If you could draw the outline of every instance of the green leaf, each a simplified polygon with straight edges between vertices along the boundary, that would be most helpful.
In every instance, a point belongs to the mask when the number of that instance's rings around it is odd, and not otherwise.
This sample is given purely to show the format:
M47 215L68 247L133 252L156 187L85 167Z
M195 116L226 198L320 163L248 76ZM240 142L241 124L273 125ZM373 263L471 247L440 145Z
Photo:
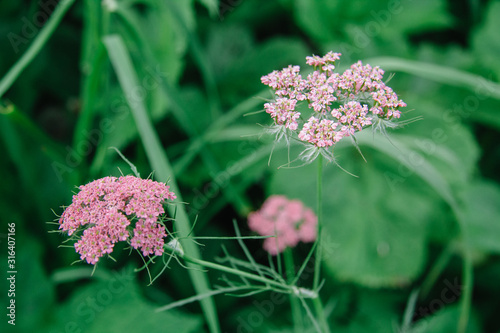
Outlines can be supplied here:
M0 324L3 332L26 332L39 330L45 323L47 317L51 315L55 302L55 290L47 276L44 268L44 264L42 259L43 249L39 241L27 236L23 223L16 222L16 232L14 236L16 241L15 252L15 261L17 274L14 274L15 280L14 295L7 298L9 291L11 287L7 278L11 276L7 271L7 267L1 275L2 279L0 286L5 292L1 299L7 308L9 300L15 300L16 311L15 326L7 325L7 320L11 319L4 314L4 322ZM7 263L7 234L0 235L0 240L5 251L0 257L1 260ZM3 224L5 232L7 232L7 223ZM4 330L5 327L13 328L13 330ZM7 315L8 310L4 311Z
M500 40L498 37L498 32L500 29L500 24L498 18L500 14L500 2L491 2L487 8L486 13L486 17L479 28L474 33L472 37L472 44L474 53L475 53L482 65L494 71L498 79L500 76L500 65L498 61L498 55L500 52Z
M297 22L310 36L324 43L341 39L346 32L350 35L353 46L359 48L363 48L367 46L363 40L385 36L395 37L394 31L400 35L404 32L409 32L413 33L425 30L449 27L452 22L451 17L447 11L445 1L426 0L417 2L407 1L396 1L392 2L382 1L371 1L357 0L348 2L321 0L317 1L295 0L293 12Z
M460 313L459 307L455 306L450 306L442 309L430 316L425 317L414 323L414 327L410 331L410 333L441 333L456 332L457 327L457 323L459 319ZM477 333L482 332L477 320L473 315L467 327L465 332L470 333ZM441 303L437 302L436 304L443 304L441 301Z
M468 233L470 245L473 249L498 254L500 253L500 223L499 219L500 213L500 187L496 184L492 182L483 181L472 183L464 194L466 228Z
M444 0L433 0L413 1L404 1L392 2L401 5L393 7L397 9L391 11L390 2L383 1L385 6L384 10L390 13L392 12L391 20L394 27L399 27L397 29L407 34L430 31L437 31L441 29L451 28L453 25L453 18L448 9L448 3ZM376 21L377 18L372 11L372 15Z
M415 279L422 270L426 259L426 253L427 223L431 219L432 205L420 199L421 194L403 185L392 191L384 175L384 170L391 169L390 163L382 161L383 155L378 155L371 151L364 148L363 152L369 162L368 166L356 158L349 161L342 160L341 165L348 170L358 175L359 179L350 176L331 164L324 167L323 182L323 208L325 240L325 264L328 270L341 280L346 280L369 286L378 287L400 286L408 283ZM284 194L292 198L299 198L310 207L315 207L314 199L315 183L315 166L308 166L302 168L279 170L273 175L270 193Z
M365 61L374 66L378 65L386 71L401 71L433 81L467 89L483 97L483 96L500 99L500 84L494 82L479 75L441 65L390 57L383 57L379 58L372 58Z
M332 332L340 333L359 332L370 332L377 333L396 332L393 328L399 320L402 297L394 291L380 290L373 290L360 288L349 294L349 291L341 293L344 298L339 306L340 307L344 306L348 302L352 305L344 309L336 308L333 315L336 319L336 326L332 327ZM346 298L350 296L351 300Z
M70 327L75 331L80 330L84 332L105 332L114 333L130 331L131 332L155 332L176 330L174 332L197 332L201 329L203 322L200 316L192 315L176 310L160 313L155 312L157 306L145 300L141 295L135 279L136 275L130 266L118 272L111 273L109 277L76 290L70 300L58 308L54 318L56 322L50 330L65 331Z

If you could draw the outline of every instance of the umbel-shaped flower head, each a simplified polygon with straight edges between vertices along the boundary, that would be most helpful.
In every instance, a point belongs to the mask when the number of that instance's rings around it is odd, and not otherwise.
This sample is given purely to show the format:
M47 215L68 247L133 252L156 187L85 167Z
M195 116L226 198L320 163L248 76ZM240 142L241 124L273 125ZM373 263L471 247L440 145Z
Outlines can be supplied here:
M305 207L301 201L297 200L288 200L285 196L277 195L269 197L258 211L250 213L248 217L249 228L262 236L276 236L274 237L266 238L263 245L264 249L274 256L288 247L295 247L299 241L306 242L312 242L316 239L317 231L317 218L311 209Z
M90 264L96 264L103 255L111 253L116 242L121 241L126 241L135 249L140 250L144 256L153 255L161 255L163 251L164 239L166 235L165 228L158 219L164 212L163 203L167 200L174 200L176 197L174 193L169 191L169 186L149 179L143 179L132 176L117 177L105 177L79 187L80 192L74 196L71 205L66 208L59 220L60 228L70 236L75 236L78 240L74 245L82 260L86 260Z
M340 59L341 54L330 52L321 57L315 55L306 57L306 63L313 67L314 71L305 78L301 76L299 66L289 66L279 71L275 71L261 78L262 83L269 86L274 92L274 100L264 104L265 111L270 115L274 122L273 132L277 133L277 141L283 137L288 140L296 134L297 138L308 146L301 156L306 162L310 162L321 153L329 159L333 161L333 153L328 149L343 138L351 136L365 127L374 124L377 129L385 132L385 127L396 127L390 122L399 118L401 114L400 108L407 105L397 97L395 92L382 81L384 71L377 66L363 65L360 60L341 74L334 72L336 68L336 61ZM308 108L299 109L300 103L307 103Z

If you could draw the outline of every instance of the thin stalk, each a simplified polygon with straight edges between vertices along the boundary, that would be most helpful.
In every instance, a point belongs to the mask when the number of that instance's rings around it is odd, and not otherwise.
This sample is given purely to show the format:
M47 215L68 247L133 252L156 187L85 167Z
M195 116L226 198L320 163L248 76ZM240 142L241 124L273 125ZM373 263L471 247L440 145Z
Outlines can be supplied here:
M205 267L246 278L279 288L290 293L295 292L296 287L287 285L265 277L260 275L254 274L248 272L233 268L200 259L195 258L187 255L176 252L176 255L188 262L199 265ZM171 248L165 247L169 249Z
M460 315L457 327L457 332L462 333L466 332L469 320L472 302L473 282L474 277L473 274L473 267L469 244L470 244L466 226L462 212L458 207L455 201L452 206L452 207L461 231L462 241L464 245L462 254L463 260L462 272L463 284L460 307Z
M303 326L302 313L301 314L299 299L294 295L290 295L290 301L294 330L294 332L298 333L303 331ZM295 278L295 268L292 251L290 248L286 248L284 252L285 264L286 271L287 281L289 285L293 285Z
M318 222L317 225L318 239L316 249L315 263L315 267L313 281L313 290L318 291L321 270L322 252L322 206L322 184L323 162L323 158L321 154L318 156L317 175L317 208L316 210ZM326 319L324 310L322 302L319 294L313 301L314 306L318 320L321 326L324 333L330 332L329 326Z
M32 61L41 50L55 30L61 21L67 11L71 6L75 0L62 0L52 14L33 42L17 62L13 65L0 82L0 99L11 86L23 71Z
M317 205L316 211L317 217L317 234L318 240L316 250L315 263L315 267L313 285L313 289L316 289L319 285L320 274L321 268L321 255L322 243L321 245L322 237L322 176L323 158L321 154L318 156L317 175L317 199L316 197Z
M453 244L449 244L441 253L437 260L435 262L424 281L422 282L420 295L419 296L420 299L423 299L427 296L435 282L441 274L446 267L454 251L455 246Z

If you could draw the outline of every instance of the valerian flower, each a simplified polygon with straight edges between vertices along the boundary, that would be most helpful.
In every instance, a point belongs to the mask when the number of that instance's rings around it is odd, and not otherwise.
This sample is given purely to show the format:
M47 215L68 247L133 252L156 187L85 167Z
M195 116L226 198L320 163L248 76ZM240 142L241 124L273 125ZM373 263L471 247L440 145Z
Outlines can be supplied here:
M300 66L290 66L280 71L275 71L261 78L262 83L269 86L274 92L275 98L264 105L265 111L270 115L274 122L274 127L270 132L277 133L276 140L286 137L287 143L293 137L304 143L307 147L300 156L306 163L312 162L319 154L334 162L333 149L334 145L343 138L348 137L354 138L355 133L371 125L385 134L385 129L397 127L396 121L401 115L400 108L407 106L388 85L382 81L384 72L381 68L365 65L360 61L352 65L341 74L334 72L336 68L336 61L340 59L341 53L328 52L323 58L316 55L306 57L306 63L315 69L304 79L300 73ZM299 108L299 103L307 103L309 111Z
M144 256L153 255L161 255L163 251L164 239L167 235L163 224L158 220L165 212L162 204L167 200L174 200L176 197L166 184L132 176L117 177L107 177L99 179L79 187L80 192L74 195L71 205L65 209L59 220L59 229L78 239L74 245L76 252L80 254L80 258L90 264L96 264L101 257L112 252L116 242L123 241L129 243L133 248L141 251Z

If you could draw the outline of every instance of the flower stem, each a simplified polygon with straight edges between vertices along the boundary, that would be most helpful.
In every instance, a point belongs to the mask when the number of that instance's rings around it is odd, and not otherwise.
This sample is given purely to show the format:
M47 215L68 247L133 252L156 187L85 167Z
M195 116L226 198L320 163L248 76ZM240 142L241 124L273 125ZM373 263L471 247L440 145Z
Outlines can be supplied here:
M302 332L304 327L303 326L302 313L300 309L300 303L298 298L294 295L290 295L290 302L291 308L294 327L294 332ZM293 254L291 248L286 248L284 252L287 281L290 285L294 281L295 277L295 267L293 258Z
M319 286L320 276L321 271L322 251L321 253L322 247L322 185L323 161L323 157L321 154L318 156L317 177L317 208L316 212L318 220L317 227L317 243L315 257L315 267L313 281L313 290L317 291ZM326 319L322 302L319 294L313 301L317 317L320 324L324 333L329 333L330 331L328 323Z
M449 244L442 252L437 259L431 268L427 276L422 283L420 288L420 292L419 299L425 299L428 295L432 287L441 274L448 264L453 254L456 249L454 244Z
M197 264L204 267L218 270L224 272L239 276L263 283L267 285L280 288L283 291L293 293L291 292L295 292L296 287L287 285L283 283L264 277L260 275L254 274L244 271L230 267L196 258L183 254L176 252L176 256L177 255L186 261L192 263ZM166 246L165 248L172 250Z
M318 163L317 176L317 197L316 199L317 203L317 207L316 212L318 221L317 226L317 237L318 239L316 249L315 262L315 266L313 284L313 289L316 289L319 285L320 274L321 268L321 255L322 243L321 245L322 237L322 176L323 156L320 154L317 159Z

